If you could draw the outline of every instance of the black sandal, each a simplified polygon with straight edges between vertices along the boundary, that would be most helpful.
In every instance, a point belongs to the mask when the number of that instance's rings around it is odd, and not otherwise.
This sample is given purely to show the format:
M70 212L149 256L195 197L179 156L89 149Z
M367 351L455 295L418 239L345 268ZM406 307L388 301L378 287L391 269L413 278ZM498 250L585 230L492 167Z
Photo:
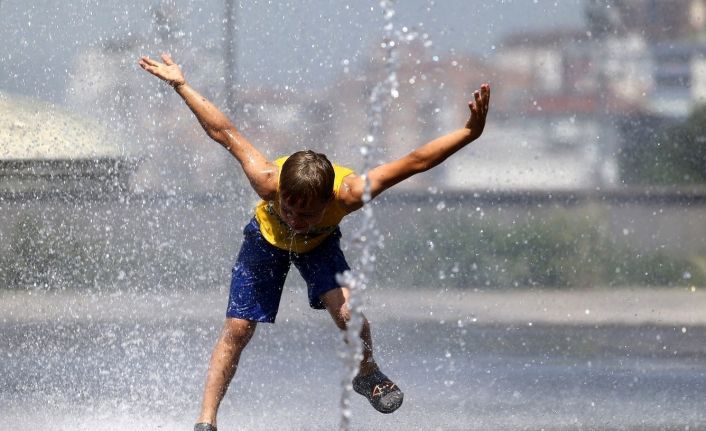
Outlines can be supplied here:
M194 425L194 431L217 431L216 427L208 423L198 423Z
M366 376L357 375L353 380L353 389L358 393L366 397L374 408L381 413L391 413L398 409L402 404L404 395L397 385L381 372L378 370Z

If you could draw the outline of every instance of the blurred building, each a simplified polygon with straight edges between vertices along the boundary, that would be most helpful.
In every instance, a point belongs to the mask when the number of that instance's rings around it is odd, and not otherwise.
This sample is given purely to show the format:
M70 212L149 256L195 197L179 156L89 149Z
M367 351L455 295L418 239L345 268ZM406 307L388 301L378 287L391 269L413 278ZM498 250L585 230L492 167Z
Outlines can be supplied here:
M613 0L607 4L594 0L587 3L586 12L588 30L592 38L598 43L594 49L596 59L605 59L598 63L602 78L609 86L610 94L624 101L637 102L639 108L652 115L680 118L686 117L695 104L704 103L706 83L706 0L671 0L667 1Z
M144 34L129 33L110 39L98 41L74 61L66 96L68 105L75 111L93 115L128 137L128 150L141 158L142 162L133 177L133 189L139 193L207 193L221 190L224 183L233 184L233 178L227 175L235 171L226 150L210 141L189 110L169 86L141 70L137 63L141 55L148 55L158 60L161 52L170 52L187 74L187 78L205 95L219 106L225 107L225 98L222 81L225 72L220 50L213 46L203 47L191 47L183 30L184 18L172 2L162 2L150 8L152 20Z
M495 54L484 58L472 58L467 55L450 55L446 58L437 58L416 44L400 47L396 69L399 95L383 108L382 136L375 138L377 163L398 157L439 136L464 126L470 113L466 105L482 82L490 82L492 89L490 118L482 138L456 154L434 170L404 182L401 188L433 188L486 190L591 189L611 186L618 179L613 155L617 140L617 130L603 124L606 118L605 103L599 96L600 79L584 66L594 61L584 32L560 31L559 32L517 34L503 42ZM354 152L359 148L367 126L371 87L387 78L383 64L374 64L338 83L337 94L336 128L343 137L360 136L359 144L349 150L354 161L361 157Z
M120 138L89 118L80 116L42 101L0 93L0 188L0 192L7 195L20 194L55 194L104 195L118 193L128 189L129 178L137 163L124 149Z
M652 113L669 117L682 118L688 116L694 106L706 103L706 43L702 43L687 41L675 41L670 43L661 43L653 46L652 50L654 65L654 85L651 89L648 110Z
M588 29L594 37L599 38L629 34L638 34L650 43L654 43L700 36L706 31L706 2L701 0L588 0L585 6Z
M654 139L640 133L687 116L695 106L706 102L706 2L700 0L647 1L616 0L609 2L588 2L586 7L587 29L540 31L514 34L502 41L490 62L496 69L495 93L503 93L502 101L495 99L491 113L493 120L483 140L494 141L492 150L480 145L449 161L448 184L461 184L465 187L577 189L611 188L621 184L620 159L626 157L625 152L639 144L635 138ZM473 156L483 161L476 166L471 164ZM468 175L469 166L474 166L473 175Z
M360 170L363 165L361 147L365 141L373 145L373 165L399 157L436 137L464 125L469 113L465 105L481 82L490 82L493 88L491 118L483 138L432 171L405 182L402 188L545 189L590 189L615 187L621 180L616 156L625 146L625 124L642 124L640 118L683 117L706 97L706 0L672 0L668 1L614 0L585 2L587 28L516 33L499 42L491 53L473 58L467 52L436 57L420 39L397 44L394 79L398 84L396 94L383 106L370 107L371 93L376 84L390 79L381 47L372 50L370 63L346 66L340 79L322 91L296 91L284 85L267 88L238 88L238 105L226 110L225 65L219 46L204 47L196 54L184 46L178 18L167 12L154 11L156 24L149 37L107 42L88 53L77 63L70 98L78 106L94 108L110 98L104 116L129 129L136 144L152 155L138 175L139 183L162 187L169 182L193 191L221 190L225 172L235 171L227 154L210 142L188 111L163 84L154 81L135 79L137 55L160 48L178 55L190 77L202 93L228 112L242 132L272 158L305 148L326 152L332 160ZM372 136L371 109L384 109L378 135ZM101 77L101 68L111 68L110 80Z
M435 138L465 125L469 114L467 103L473 98L472 93L484 82L493 82L493 70L482 61L463 55L438 58L425 48L422 41L415 41L411 43L398 45L393 70L389 70L385 65L383 52L375 52L371 57L378 59L358 69L351 67L335 84L328 98L333 104L333 138L336 143L334 152L338 158L357 170L362 169L363 163L362 147L364 143L368 144L372 151L371 163L375 165L400 157ZM448 182L445 164L403 182L395 189L425 189L433 187L442 187ZM384 93L377 103L372 103L371 96L376 86L383 82ZM390 88L391 80L397 84L393 95ZM375 111L379 111L379 125L372 124L376 119ZM498 94L499 101L503 95Z
M237 87L236 103L230 108L224 78L228 72L220 46L190 47L184 40L181 23L170 8L153 8L154 26L144 35L130 35L100 42L76 59L67 95L69 105L78 112L92 112L103 120L114 125L130 137L130 149L145 159L134 178L135 190L139 192L171 193L227 193L249 187L242 173L226 150L210 140L188 108L169 86L141 70L137 64L140 55L148 55L158 60L161 52L170 52L179 63L190 83L231 118L240 131L269 157L274 158L305 148L328 152L332 150L331 102L308 92L297 92L288 87L248 88Z

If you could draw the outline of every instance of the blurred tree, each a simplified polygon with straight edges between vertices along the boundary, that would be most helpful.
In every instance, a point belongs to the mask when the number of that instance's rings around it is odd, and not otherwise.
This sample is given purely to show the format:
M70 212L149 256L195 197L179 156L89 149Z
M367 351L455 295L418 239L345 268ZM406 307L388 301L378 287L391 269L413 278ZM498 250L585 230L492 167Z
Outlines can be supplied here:
M668 163L675 171L673 175L675 182L694 183L706 183L706 104L696 108L684 123L667 129L663 137L665 155Z
M616 34L623 29L622 20L619 10L615 6L614 1L610 1L606 4L605 0L588 0L584 6L584 14L589 30L594 37L603 38L612 34Z
M571 288L601 286L669 286L702 285L706 279L706 262L699 256L684 256L664 250L638 250L613 233L609 221L600 209L590 206L570 210L557 208L547 211L539 211L523 220L517 218L508 222L497 219L469 217L466 211L450 211L443 214L444 223L439 225L438 210L427 207L408 215L404 229L390 225L381 227L389 233L385 240L385 247L376 257L377 268L383 268L383 284L453 288L515 288L526 287ZM429 230L409 229L409 226L435 226Z
M696 108L683 123L671 124L654 117L635 117L624 120L621 125L624 141L619 156L622 180L628 184L646 184L669 185L706 183L706 105Z

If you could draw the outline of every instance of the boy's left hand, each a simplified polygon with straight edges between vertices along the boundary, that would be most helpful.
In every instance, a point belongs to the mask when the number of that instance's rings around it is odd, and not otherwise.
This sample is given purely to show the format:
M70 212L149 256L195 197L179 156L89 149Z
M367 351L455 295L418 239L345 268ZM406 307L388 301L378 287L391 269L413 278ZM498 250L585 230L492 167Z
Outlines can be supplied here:
M489 107L490 87L488 83L481 85L480 89L474 92L474 101L469 102L468 104L471 114L465 126L465 127L471 131L472 139L476 139L481 135L484 128Z

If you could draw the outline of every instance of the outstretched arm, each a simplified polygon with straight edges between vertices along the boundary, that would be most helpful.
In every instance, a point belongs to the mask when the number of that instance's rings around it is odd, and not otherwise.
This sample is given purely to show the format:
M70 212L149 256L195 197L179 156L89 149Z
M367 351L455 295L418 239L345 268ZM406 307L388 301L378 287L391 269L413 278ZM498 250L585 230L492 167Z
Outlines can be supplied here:
M245 138L238 131L226 116L213 104L187 84L181 70L168 54L161 54L164 64L144 56L140 58L139 65L146 71L170 84L181 97L194 114L208 136L226 148L239 162L251 185L258 195L266 200L273 199L277 189L278 173L277 167L272 163Z
M394 161L380 165L370 170L368 174L370 185L371 198L375 197L392 186L414 175L428 170L440 164L450 156L480 136L484 128L489 107L490 89L489 84L484 84L474 92L474 100L469 102L470 116L465 127L435 139L420 147L403 157ZM343 204L350 212L362 207L365 182L364 178L360 176L350 176L345 179L339 196Z

